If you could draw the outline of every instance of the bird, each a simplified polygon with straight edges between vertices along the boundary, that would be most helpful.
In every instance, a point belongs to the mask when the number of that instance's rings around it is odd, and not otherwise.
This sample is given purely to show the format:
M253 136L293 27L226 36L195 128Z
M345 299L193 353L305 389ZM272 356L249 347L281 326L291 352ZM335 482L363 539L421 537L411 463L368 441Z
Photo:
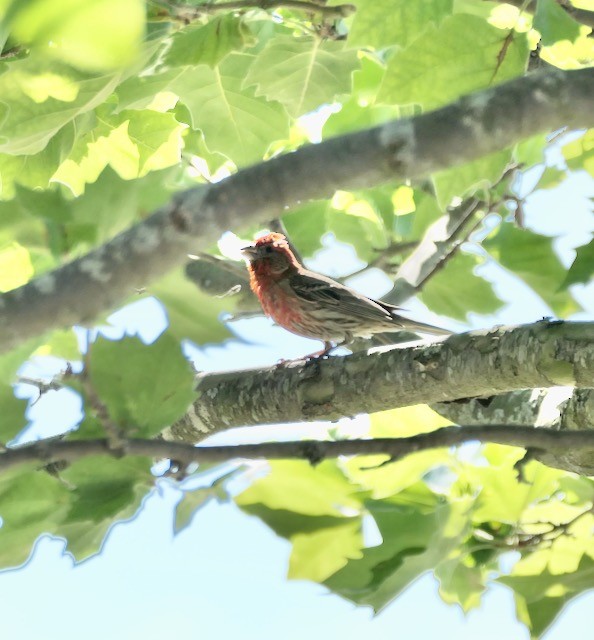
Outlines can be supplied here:
M325 349L316 355L326 355L336 347L349 344L356 338L369 338L376 334L389 332L408 331L437 335L451 335L450 331L401 316L399 307L368 297L341 283L305 268L295 256L286 237L282 233L272 232L259 238L252 244L241 249L241 253L246 258L251 289L258 298L265 314L286 330L301 336L322 341Z

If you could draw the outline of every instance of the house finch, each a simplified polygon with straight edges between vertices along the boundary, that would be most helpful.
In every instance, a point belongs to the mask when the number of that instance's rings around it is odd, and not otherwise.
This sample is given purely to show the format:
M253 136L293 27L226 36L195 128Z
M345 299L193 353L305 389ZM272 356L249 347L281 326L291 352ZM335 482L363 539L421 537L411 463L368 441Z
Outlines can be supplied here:
M398 307L367 297L332 279L308 270L301 265L292 252L285 236L279 233L270 233L256 240L255 244L242 249L242 253L249 261L250 286L258 298L266 315L270 317L280 326L298 335L323 341L325 346L323 353L327 353L335 345L345 344L357 337L369 338L374 334L407 330L439 335L450 335L449 331L400 316Z

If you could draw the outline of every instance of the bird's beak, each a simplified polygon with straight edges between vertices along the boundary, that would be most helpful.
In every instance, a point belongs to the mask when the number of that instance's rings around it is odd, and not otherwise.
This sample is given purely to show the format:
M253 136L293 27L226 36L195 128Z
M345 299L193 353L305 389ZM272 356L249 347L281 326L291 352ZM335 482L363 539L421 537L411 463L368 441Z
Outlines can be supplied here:
M251 260L252 259L256 258L258 254L258 251L256 247L252 245L248 245L250 246L243 247L241 250L242 255L246 258Z

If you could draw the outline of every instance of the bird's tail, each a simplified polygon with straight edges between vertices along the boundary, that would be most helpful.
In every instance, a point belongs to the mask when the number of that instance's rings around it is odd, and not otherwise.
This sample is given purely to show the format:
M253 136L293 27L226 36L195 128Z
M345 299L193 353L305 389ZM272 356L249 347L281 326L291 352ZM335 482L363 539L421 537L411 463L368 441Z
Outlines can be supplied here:
M443 328L413 320L400 315L401 314L391 313L397 321L402 324L403 329L426 334L435 335L453 335L452 331Z

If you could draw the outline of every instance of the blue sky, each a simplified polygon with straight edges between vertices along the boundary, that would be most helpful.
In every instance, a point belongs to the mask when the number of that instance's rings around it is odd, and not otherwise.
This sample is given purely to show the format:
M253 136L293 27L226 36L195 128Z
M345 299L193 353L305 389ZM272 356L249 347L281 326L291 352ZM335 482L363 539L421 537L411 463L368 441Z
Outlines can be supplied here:
M30 562L23 568L0 574L1 629L6 636L68 640L84 636L86 640L168 637L173 634L191 638L296 639L386 637L416 638L437 637L446 640L528 639L528 632L515 621L512 595L505 588L494 586L487 594L480 609L465 618L458 608L446 605L438 598L436 582L429 575L422 578L376 619L367 608L357 608L313 583L286 581L290 544L278 538L257 520L241 513L234 505L209 503L180 535L173 536L173 505L182 495L178 488L166 481L147 499L136 520L113 527L101 554L77 566L63 553L64 542L46 537L39 541ZM590 197L594 197L594 182L583 175L570 179L559 188L530 197L526 211L526 224L550 235L561 235L556 245L564 261L572 261L572 248L589 240L593 227ZM199 369L214 370L253 366L306 354L318 348L316 343L292 336L261 318L231 324L242 340L190 351ZM533 321L552 313L536 296L491 262L479 268L494 283L499 296L510 302L496 317L470 316L467 328ZM30 438L45 433L55 418L76 420L79 409L75 397L51 393L32 408ZM558 640L573 635L579 638L590 624L594 594L588 594L571 605L546 640ZM163 316L150 302L114 316L113 322L133 332L142 324L145 337L155 336ZM345 247L319 257L314 266L332 274L335 265L349 262L350 249ZM384 277L373 273L353 283L371 294L380 295L390 286ZM594 318L594 285L580 289L580 299L586 310L577 316L582 319ZM436 322L422 306L414 301L407 305L415 319ZM252 429L234 433L235 438L254 439L263 435ZM56 363L40 363L28 373L49 372ZM297 433L314 436L323 426L299 427ZM285 438L297 432L283 428Z

